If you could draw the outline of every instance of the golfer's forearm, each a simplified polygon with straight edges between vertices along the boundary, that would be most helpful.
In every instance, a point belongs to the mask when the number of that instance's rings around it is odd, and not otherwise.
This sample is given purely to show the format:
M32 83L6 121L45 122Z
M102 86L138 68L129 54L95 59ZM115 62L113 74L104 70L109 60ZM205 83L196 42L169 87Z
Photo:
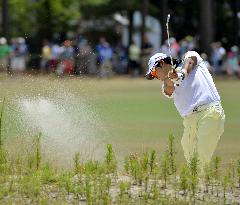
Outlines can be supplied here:
M194 56L187 58L184 62L183 66L183 70L186 70L187 71L187 75L188 74L193 70L197 63L197 58Z
M164 81L164 93L170 97L170 95L171 97L175 89L174 84L172 81L168 80L166 81Z

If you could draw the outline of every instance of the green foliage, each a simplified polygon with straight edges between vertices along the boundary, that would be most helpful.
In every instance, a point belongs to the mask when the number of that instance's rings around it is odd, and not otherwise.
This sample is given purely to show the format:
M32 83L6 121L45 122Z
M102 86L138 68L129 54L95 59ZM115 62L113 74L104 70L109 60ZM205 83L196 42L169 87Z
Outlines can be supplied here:
M81 175L75 169L71 171L64 170L60 171L53 169L49 163L36 169L36 147L34 147L33 161L31 170L28 165L22 168L22 172L11 172L9 168L0 169L0 204L2 199L13 199L16 194L24 199L27 197L33 204L72 203L83 201L87 204L180 204L197 203L197 193L199 181L198 166L198 159L197 154L194 154L189 164L183 166L180 170L179 177L174 178L175 182L171 180L170 169L170 161L169 152L166 151L162 156L160 170L157 164L157 157L152 157L155 167L153 173L155 174L150 174L150 163L151 155L155 156L155 152L152 154L144 153L141 158L136 154L132 154L127 158L128 170L132 177L131 181L114 180L113 175L109 173L106 167L106 159L113 159L107 156L103 162L91 160L81 164ZM219 174L219 184L212 183L215 191L222 191L222 199L227 203L228 197L226 194L230 187L234 193L236 189L233 184L236 174L237 167L235 167L235 161L231 160L226 170L226 174L222 176L219 171L219 164L220 160L215 158L215 162L212 170L210 166L205 166L205 182L208 187L214 172ZM15 160L10 163L11 158L6 161L6 164L20 163L24 160ZM78 168L79 162L79 155L76 153L74 161ZM168 189L161 190L161 183L158 177L160 175L164 183L163 187ZM202 192L205 201L211 203L207 197L206 192ZM167 194L169 190L174 190L175 196ZM184 199L180 194L176 190L183 190ZM195 198L187 198L189 192ZM58 193L52 198L49 194ZM114 190L115 196L114 198L111 190ZM110 148L108 153L113 153ZM143 182L146 187L141 187ZM19 165L11 165L12 168ZM221 185L220 190L216 189Z
M75 174L82 173L83 172L82 168L83 169L80 163L80 154L79 153L75 153L73 161L74 161L74 170Z
M41 173L41 183L43 184L47 184L57 182L57 178L55 172L52 167L51 167L49 163L46 163L44 167L42 169L40 173Z
M130 163L129 158L130 157L126 156L124 158L124 170L127 172L125 173L129 173Z
M237 164L236 165L237 169L238 183L239 189L240 187L240 160L239 158L236 162Z
M6 164L8 160L8 155L7 151L3 148L1 148L0 151L0 165Z
M188 168L185 164L184 166L182 166L180 174L179 187L183 192L184 195L186 195L187 191L188 187L189 189L188 179L189 173Z
M38 170L40 169L41 159L42 161L41 148L41 139L42 135L40 132L38 135L34 137L32 146L30 150L28 152L27 160L28 168L31 169L36 168L34 169Z
M0 114L0 149L2 149L3 141L2 130L3 116L4 109L5 103L5 97L3 100L1 109Z
M143 155L142 163L142 167L145 172L149 171L148 170L148 166L150 165L150 170L152 170L152 167L153 165L152 166L153 162L152 164L153 160L151 158L151 163L149 163L149 156L148 152L145 152Z
M105 156L105 161L107 168L108 173L112 173L116 172L117 166L117 161L111 144L108 144L107 147L107 152Z
M7 165L8 159L8 154L7 150L3 147L3 140L2 129L3 117L5 102L5 97L3 100L1 109L0 114L0 172L5 172L8 167L8 163Z
M35 153L36 167L37 171L39 169L42 157L41 154L41 146L40 142L42 134L40 132L39 135L37 135L35 143L35 147L36 149Z
M227 172L228 177L229 181L229 183L232 193L233 191L233 189L235 181L235 161L231 159L229 162Z
M163 188L167 188L167 182L169 174L169 156L167 152L166 151L162 157L161 164L161 177L164 181L164 183Z
M144 174L139 157L137 154L132 154L129 156L130 172L130 173L133 177L136 184L138 184L142 185L143 179Z
M212 180L210 179L214 176L211 175L213 175L211 166L208 164L207 163L204 167L204 178L205 188L205 192L208 193L209 191L209 187Z
M152 202L152 204L159 204L160 203L159 198L160 200L160 190L161 190L158 184L157 185L157 181L154 181L154 182L151 188Z
M94 5L96 6L107 2L107 0L87 0L83 1L71 0L66 1L64 0L40 0L36 1L26 0L10 0L9 4L11 16L11 22L12 26L11 28L12 36L19 36L34 37L37 35L41 38L51 38L54 34L68 31L75 30L81 16L81 7L84 3L85 6Z
M62 172L59 176L57 180L58 184L66 190L68 194L71 193L75 192L74 191L74 186L72 180L72 174L69 172Z
M86 162L84 166L84 170L85 174L95 175L96 174L99 172L100 165L98 161L92 160L90 160Z
M111 186L111 177L105 176L106 175L102 175L98 177L94 187L95 189L95 198L97 195L97 199L94 200L98 201L98 204L111 204L110 188Z
M168 140L168 150L167 148L169 159L169 167L170 165L169 169L171 175L172 174L176 173L176 160L175 158L177 153L175 147L175 141L174 143L175 138L174 135L169 135Z
M154 171L157 165L156 163L157 155L156 157L156 152L157 151L153 150L152 151L150 154L149 167L150 165L150 174Z
M224 200L226 197L226 190L228 186L229 182L229 176L228 175L224 175L222 180L223 192Z
M213 160L213 175L215 179L215 180L219 180L220 170L220 166L221 158L218 156L216 156Z
M213 177L215 181L216 185L216 189L217 195L218 197L219 192L218 188L219 184L220 174L220 166L221 158L217 156L213 159Z
M189 172L190 172L189 176L190 184L190 188L192 192L193 197L195 198L196 191L199 180L198 177L199 177L198 175L199 169L198 165L199 167L199 163L198 154L195 152L194 152L190 160L189 167Z
M129 192L131 184L128 182L120 182L119 187L119 193L117 201L118 201L118 204L127 204L127 202L128 202L130 198L129 197Z
M88 204L92 204L91 203L93 199L92 188L91 184L90 177L89 175L86 175L85 184L85 194Z
M29 197L32 198L38 197L40 193L41 185L41 183L40 176L35 172L32 173L28 175L25 175L21 180L20 185L21 183L21 187L20 190Z

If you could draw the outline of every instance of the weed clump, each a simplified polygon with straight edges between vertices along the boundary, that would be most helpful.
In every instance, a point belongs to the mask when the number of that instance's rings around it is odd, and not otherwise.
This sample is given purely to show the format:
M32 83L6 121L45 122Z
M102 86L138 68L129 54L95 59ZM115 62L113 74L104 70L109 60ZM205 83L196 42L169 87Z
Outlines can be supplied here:
M105 156L105 160L106 166L108 173L112 173L116 172L117 168L117 162L116 157L111 144L108 144L107 147L107 152Z

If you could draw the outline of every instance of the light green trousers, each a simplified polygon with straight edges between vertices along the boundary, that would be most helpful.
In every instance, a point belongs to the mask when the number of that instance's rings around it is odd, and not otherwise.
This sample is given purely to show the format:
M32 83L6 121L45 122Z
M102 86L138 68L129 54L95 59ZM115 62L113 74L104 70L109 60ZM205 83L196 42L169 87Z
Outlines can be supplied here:
M224 111L221 105L214 105L200 112L191 114L189 116L185 117L183 123L184 127L184 131L183 136L181 142L186 160L189 162L194 152L197 152L200 164L201 171L203 171L204 166L209 163L216 148L218 142L220 138L224 131L224 127L225 117Z

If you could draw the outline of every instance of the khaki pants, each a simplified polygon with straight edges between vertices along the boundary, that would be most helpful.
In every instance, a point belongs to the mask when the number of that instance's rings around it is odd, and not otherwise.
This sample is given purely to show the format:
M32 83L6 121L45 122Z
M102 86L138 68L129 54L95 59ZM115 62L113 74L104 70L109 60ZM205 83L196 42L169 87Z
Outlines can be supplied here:
M223 134L224 128L225 116L223 108L219 105L214 105L200 112L191 114L189 116L185 117L183 123L184 127L184 131L183 136L181 142L186 160L189 162L194 152L197 152L199 158L201 171L203 171L204 166L209 163L214 152L221 135Z

